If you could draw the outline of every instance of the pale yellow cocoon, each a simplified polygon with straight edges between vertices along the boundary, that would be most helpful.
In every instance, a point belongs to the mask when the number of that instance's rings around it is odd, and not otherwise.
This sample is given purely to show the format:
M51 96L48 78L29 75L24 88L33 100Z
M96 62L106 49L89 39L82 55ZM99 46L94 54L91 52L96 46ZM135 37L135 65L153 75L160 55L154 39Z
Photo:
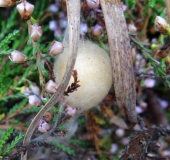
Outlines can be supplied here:
M99 104L107 94L112 84L112 75L111 64L110 59L107 53L101 48L97 45L93 43L90 41L80 41L78 50L78 54L75 65L74 69L76 69L78 74L78 80L80 80L79 84L81 85L77 90L72 93L70 93L67 100L67 104L73 107L75 107L83 109L88 109L95 106ZM66 65L68 60L68 49L66 46L63 53L58 56L55 61L54 68L54 74L56 78L56 83L60 83L61 82L66 69ZM73 77L72 77L69 83L69 85L74 82Z

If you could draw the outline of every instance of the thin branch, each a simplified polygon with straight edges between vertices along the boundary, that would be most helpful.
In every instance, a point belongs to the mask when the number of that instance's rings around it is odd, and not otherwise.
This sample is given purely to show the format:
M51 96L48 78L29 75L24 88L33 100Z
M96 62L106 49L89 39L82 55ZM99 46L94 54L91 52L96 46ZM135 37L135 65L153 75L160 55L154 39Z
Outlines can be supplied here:
M144 24L142 29L143 35L142 33L141 39L142 41L147 39L147 28L150 16L151 12L151 8L148 8L147 14L145 18L144 19Z
M170 22L170 0L166 0L166 4L167 16L167 20L169 24Z
M25 136L23 143L23 145L28 145L31 139L33 133L36 127L37 123L47 110L49 109L58 102L60 98L63 94L69 82L76 59L77 55L79 38L80 17L80 1L71 0L67 0L67 11L68 19L69 37L69 52L70 56L69 60L67 64L66 70L62 81L58 89L58 92L56 92L42 109L41 109L33 120L28 129ZM26 155L22 155L22 160L26 160L27 155L25 154Z
M40 85L43 86L44 89L45 83L45 82L43 74L41 68L39 67L39 63L42 63L40 62L41 58L40 60L40 54L41 54L39 49L37 43L32 40L33 46L35 47L36 51L36 63L39 73L39 75ZM31 32L31 21L29 20L27 21L29 33Z

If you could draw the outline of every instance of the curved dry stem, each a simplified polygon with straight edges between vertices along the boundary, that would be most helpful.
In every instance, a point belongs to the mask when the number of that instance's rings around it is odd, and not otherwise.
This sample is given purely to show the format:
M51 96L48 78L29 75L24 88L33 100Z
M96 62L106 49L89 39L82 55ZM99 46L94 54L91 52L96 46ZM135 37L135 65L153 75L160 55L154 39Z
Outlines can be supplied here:
M121 5L121 1L119 0L101 0L101 5L103 12L107 31L108 35L108 39L110 48L110 53L112 66L113 78L115 92L118 105L120 113L130 125L130 127L137 123L137 117L135 108L136 106L136 101L135 82L133 70L132 59L131 53L129 36L128 35L126 23Z
M69 53L70 57L67 66L66 71L64 75L63 79L58 89L58 92L54 94L44 107L40 110L33 120L28 129L25 136L23 143L24 146L29 144L30 140L39 120L50 107L54 105L58 102L60 98L63 94L69 82L76 59L77 55L78 45L77 45L79 41L79 36L80 18L80 1L78 0L67 0L67 10L68 20L69 38ZM27 155L25 152L25 155L22 155L21 160L26 160Z

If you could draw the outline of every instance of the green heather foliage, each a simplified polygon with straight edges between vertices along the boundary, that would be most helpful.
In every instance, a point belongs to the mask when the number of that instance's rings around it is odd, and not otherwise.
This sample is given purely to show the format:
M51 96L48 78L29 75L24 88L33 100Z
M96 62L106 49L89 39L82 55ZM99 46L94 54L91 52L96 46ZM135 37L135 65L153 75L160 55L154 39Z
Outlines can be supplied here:
M75 153L75 151L68 147L62 144L57 142L53 142L54 145L58 148L67 153L71 155L74 155Z
M7 130L7 131L2 134L2 138L0 138L0 155L6 156L4 155L6 155L15 147L16 147L19 142L23 139L24 135L23 133L19 133L19 135L15 137L15 138L6 148L6 144L8 140L12 134L15 130L15 129L11 127L11 128Z
M0 150L1 152L5 144L10 136L14 131L14 128L11 128L7 130L3 135L0 141Z
M21 133L17 136L16 136L14 140L4 149L3 150L2 154L3 156L8 154L15 146L16 148L16 146L21 139L23 139L24 135L24 134Z

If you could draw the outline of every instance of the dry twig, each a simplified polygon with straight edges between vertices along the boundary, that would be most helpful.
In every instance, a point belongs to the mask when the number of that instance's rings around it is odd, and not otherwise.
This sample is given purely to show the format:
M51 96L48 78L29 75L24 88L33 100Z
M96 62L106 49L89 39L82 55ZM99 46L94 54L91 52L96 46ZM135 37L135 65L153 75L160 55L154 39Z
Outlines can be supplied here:
M79 39L80 18L80 1L71 0L67 0L67 11L68 19L69 37L69 50L70 58L67 64L66 70L62 81L58 89L58 92L55 93L42 109L41 109L33 120L28 129L25 136L23 143L24 146L29 144L30 141L33 133L36 127L37 123L47 110L57 103L64 92L69 82L76 59L77 55L78 46L77 46ZM21 159L24 160L26 160L27 154L23 155Z
M72 75L74 79L74 81L75 82L71 83L71 87L70 85L64 93L65 96L70 96L68 94L73 92L77 90L78 86L79 87L81 86L77 83L79 83L77 70L73 70Z

